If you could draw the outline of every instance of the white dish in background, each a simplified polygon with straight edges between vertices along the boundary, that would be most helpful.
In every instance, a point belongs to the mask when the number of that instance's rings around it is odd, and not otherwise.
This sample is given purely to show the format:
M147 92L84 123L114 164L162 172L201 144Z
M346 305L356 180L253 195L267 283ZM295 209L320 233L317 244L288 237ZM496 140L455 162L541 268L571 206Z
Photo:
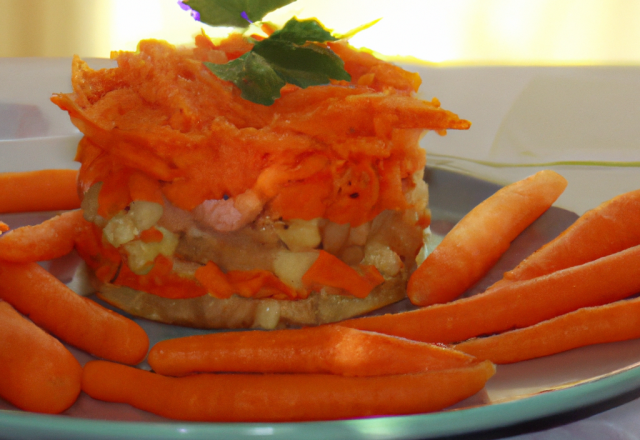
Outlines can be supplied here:
M214 424L174 422L122 405L94 401L85 395L64 415L48 416L14 411L10 405L0 401L0 437L21 438L137 438L217 438L235 439L264 436L281 439L306 438L310 439L343 438L356 439L429 438L482 431L564 412L608 399L640 387L640 339L625 342L587 347L545 358L500 367L483 392L447 411L437 413L399 417L386 417L330 422L268 424ZM423 79L423 97L439 97L444 108L451 109L474 124L469 132L451 132L443 139L431 133L425 138L431 165L478 176L486 180L480 182L466 176L436 169L428 173L432 190L431 204L434 212L434 231L442 233L458 218L498 187L486 181L506 183L533 173L541 167L498 167L491 151L506 148L503 135L523 121L522 97L528 99L527 88L534 79L553 73L572 79L597 74L599 79L615 81L623 74L635 78L640 69L564 68L440 68L418 67ZM25 59L0 60L0 105L34 105L40 111L24 111L25 120L34 117L40 121L32 136L0 140L0 171L18 171L47 168L78 168L72 159L79 135L64 113L48 101L51 92L71 90L68 84L70 60ZM572 166L562 165L553 168L569 178L570 186L558 205L580 213L625 190L640 188L640 170L633 167ZM511 247L510 252L488 277L484 284L569 225L577 216L560 209L553 209ZM153 341L198 331L139 320ZM42 220L44 214L30 215L14 214L0 217L13 227ZM56 262L56 271L63 279L75 263L73 258ZM72 350L83 362L91 356ZM43 136L43 120L48 124ZM579 145L572 152L580 155Z

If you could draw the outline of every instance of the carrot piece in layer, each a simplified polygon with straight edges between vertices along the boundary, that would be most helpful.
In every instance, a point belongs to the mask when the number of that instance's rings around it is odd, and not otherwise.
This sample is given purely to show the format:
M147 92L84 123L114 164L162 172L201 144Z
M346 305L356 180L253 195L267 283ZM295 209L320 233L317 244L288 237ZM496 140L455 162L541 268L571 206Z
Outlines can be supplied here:
M233 292L243 297L250 298L259 298L272 297L280 299L293 299L297 297L298 293L296 290L283 282L276 276L271 271L257 269L255 270L235 270L227 272L225 276L232 287Z
M488 337L473 339L456 345L455 349L460 350L482 359L487 359L499 364L507 364L549 355L588 345L640 338L640 299L625 300L601 306L580 309L537 324L532 326Z
M128 186L132 201L143 200L160 204L164 204L160 182L157 180L139 171L133 171L129 177Z
M80 200L78 196L76 185L78 172L75 170L61 169L46 170L25 172L14 172L0 173L0 213L27 212L76 209L80 207Z
M0 236L0 260L23 263L50 260L70 253L74 248L76 236L83 230L85 221L81 210L75 210L56 216L37 225L20 227Z
M142 361L147 353L149 342L147 335L139 325L127 318L101 306L92 300L78 295L36 263L19 264L0 261L0 298L8 302L42 328L70 344L99 357L129 364L136 364Z
M302 280L305 286L312 288L319 285L339 288L344 290L358 298L365 298L377 284L375 282L380 281L380 277L362 276L355 270L330 253L321 250L317 259L302 277Z
M164 237L163 233L158 229L154 227L149 228L143 231L139 234L140 240L146 243L157 243L161 242Z
M272 422L329 420L380 415L425 413L442 409L477 393L495 372L494 364L485 361L463 368L401 375L366 377L349 377L333 375L303 374L200 374L177 378L164 376L139 369L104 361L91 361L84 366L82 388L91 397L105 401L127 403L137 408L170 418L193 421L250 422Z
M420 341L448 343L464 341L472 337L525 327L581 308L600 305L625 298L640 292L640 245L621 252L581 265L529 280L515 282L487 290L484 293L445 304L439 304L408 312L353 319L339 323L344 326L394 335Z
M410 277L407 289L407 294L412 303L422 306L450 301L458 297L481 278L491 268L519 234L549 208L564 190L567 184L566 179L552 171L541 171L532 176L503 188L477 206L460 221Z
M104 180L98 196L98 214L104 218L109 219L127 207L132 202L128 183L132 170L125 168L120 168L107 176Z
M565 231L556 238L542 247L524 260L514 269L505 273L503 279L498 282L504 284L512 281L529 279L559 270L578 265L615 253L640 244L640 229L636 226L640 217L640 190L635 190L618 196L585 213Z
M56 339L22 316L6 302L0 301L0 396L22 410L44 413L59 413L67 409L76 401L81 389L82 368L73 355Z
M217 298L228 298L232 296L234 292L233 288L220 268L213 262L209 261L206 265L197 269L195 273L195 278L206 288L208 293Z
M338 374L348 376L370 376L412 373L461 367L477 362L474 358L438 345L422 343L401 338L337 326L323 326L299 329L268 331L254 331L206 334L166 340L158 343L149 351L148 362L154 371L162 375L179 376L202 372L304 373Z

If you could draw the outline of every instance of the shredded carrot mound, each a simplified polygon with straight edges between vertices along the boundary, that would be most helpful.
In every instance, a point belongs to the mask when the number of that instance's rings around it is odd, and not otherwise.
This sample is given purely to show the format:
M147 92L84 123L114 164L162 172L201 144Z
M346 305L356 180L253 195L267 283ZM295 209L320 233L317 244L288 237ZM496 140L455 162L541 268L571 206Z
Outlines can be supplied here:
M420 101L412 95L421 82L417 75L354 50L344 43L331 43L353 78L353 82L335 81L330 85L301 88L288 85L274 105L264 106L242 99L236 87L212 74L201 61L220 63L236 58L253 47L237 34L216 45L205 34L197 35L195 49L176 48L164 42L149 40L141 42L137 52L117 52L112 55L119 65L114 69L93 70L77 57L73 61L73 93L55 95L51 100L69 112L75 125L85 134L76 157L82 164L78 183L83 193L95 182L102 182L100 215L108 219L133 199L125 187L134 169L138 174L136 180L156 180L163 194L173 205L190 211L206 200L234 197L252 189L286 219L323 217L338 223L350 223L355 226L371 220L382 211L407 209L401 182L411 185L411 175L425 166L425 155L416 142L423 130L467 129L470 124L438 106L439 102ZM151 184L145 198L159 199Z

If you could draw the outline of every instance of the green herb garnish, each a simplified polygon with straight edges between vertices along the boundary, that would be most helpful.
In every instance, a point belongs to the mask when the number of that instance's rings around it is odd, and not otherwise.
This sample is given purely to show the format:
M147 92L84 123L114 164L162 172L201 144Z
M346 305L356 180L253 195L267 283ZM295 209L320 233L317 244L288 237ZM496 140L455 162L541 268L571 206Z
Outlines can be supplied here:
M251 22L260 21L268 13L282 7L295 1L296 0L185 0L182 2L192 9L198 12L200 21L213 26L221 26L248 27L247 17Z
M268 38L256 43L251 51L237 59L225 64L204 63L208 69L220 78L232 82L241 89L243 98L262 105L271 105L280 95L280 90L287 82L305 88L310 86L328 84L333 79L350 81L350 76L344 69L344 62L325 45L317 44L337 40L315 20L298 21L292 18L282 29L275 32Z
M263 105L272 105L280 96L280 90L288 83L304 88L311 86L329 84L331 79L349 81L352 77L344 70L344 62L324 43L338 40L315 19L299 20L293 18L287 22L283 28L276 31L266 39L256 42L252 50L240 57L225 64L204 63L209 70L223 80L233 82L241 91L242 98ZM199 13L199 20L207 24L241 26L247 27L250 21L262 19L268 12L290 3L295 0L189 0L184 3Z

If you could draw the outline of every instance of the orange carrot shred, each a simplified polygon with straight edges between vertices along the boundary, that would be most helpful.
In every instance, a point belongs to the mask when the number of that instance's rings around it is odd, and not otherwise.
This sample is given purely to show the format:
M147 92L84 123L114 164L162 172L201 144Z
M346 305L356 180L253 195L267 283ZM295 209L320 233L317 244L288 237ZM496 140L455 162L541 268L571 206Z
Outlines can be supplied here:
M130 169L120 169L106 177L98 195L98 214L106 219L109 219L128 206L132 200L129 192L128 179L131 173Z
M161 186L159 181L139 171L133 171L129 177L129 192L133 201L140 200L148 201L160 204L164 203L161 190Z
M74 170L62 169L51 169L38 171L0 173L0 213L7 213L41 211L77 209L81 206L76 187L78 171Z
M5 232L9 231L10 229L10 227L5 223L1 221L0 222L0 235Z

